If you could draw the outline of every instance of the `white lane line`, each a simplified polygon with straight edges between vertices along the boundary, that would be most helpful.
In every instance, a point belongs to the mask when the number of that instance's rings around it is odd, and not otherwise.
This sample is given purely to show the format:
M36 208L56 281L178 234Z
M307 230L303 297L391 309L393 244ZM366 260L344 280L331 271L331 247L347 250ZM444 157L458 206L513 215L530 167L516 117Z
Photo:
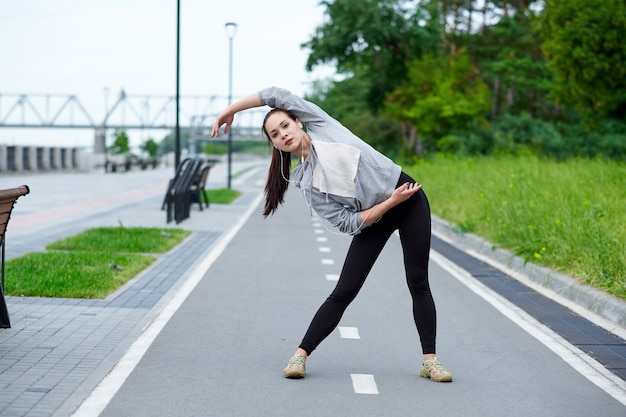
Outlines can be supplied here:
M620 402L626 406L626 382L609 371L600 363L537 320L529 314L471 276L470 273L450 261L442 255L431 249L431 259L467 287L490 304L506 317L516 324L551 350L586 378Z
M313 227L320 228L322 227L322 224L320 222L314 221L312 224Z
M331 249L328 247L319 247L319 252L327 253L331 252Z
M321 262L323 265L334 265L334 263L335 263L333 259L322 259Z
M347 339L360 339L360 337L359 332L357 327L341 327L340 325L339 330L340 334L340 338Z
M324 232L324 230L322 229L316 229L315 228L314 233L319 234L323 234Z
M328 238L326 237L317 237L316 240L321 243L329 241L328 240Z
M245 183L248 179L257 174L257 172L261 169L259 168L253 168L249 170L249 171L238 177L233 180L233 184L238 185ZM263 181L260 182L263 184Z
M351 374L352 382L355 393L360 394L379 394L377 386L373 375L365 374Z
M99 416L137 365L161 331L201 280L211 266L219 257L250 216L256 209L264 196L260 194L240 219L216 244L209 254L199 261L180 288L151 322L147 324L139 336L126 352L120 360L102 380L93 392L85 400L72 415L72 417L95 417Z
M326 280L331 281L338 281L339 279L339 275L335 274L326 274Z

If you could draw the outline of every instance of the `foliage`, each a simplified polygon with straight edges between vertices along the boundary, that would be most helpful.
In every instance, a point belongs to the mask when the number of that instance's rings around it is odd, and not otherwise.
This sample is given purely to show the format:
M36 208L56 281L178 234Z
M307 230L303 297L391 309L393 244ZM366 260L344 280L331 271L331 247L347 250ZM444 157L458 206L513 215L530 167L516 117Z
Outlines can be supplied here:
M479 235L529 261L557 270L626 300L626 228L626 212L623 208L626 200L626 164L603 160L571 159L563 163L532 156L517 157L505 156L496 157L460 158L438 156L430 159L419 160L412 166L403 168L421 183L429 197L433 213L457 225L461 230Z
M537 154L543 154L551 156L564 157L569 155L560 154L562 151L561 147L565 146L566 144L561 134L553 124L549 122L531 117L527 112L517 116L505 113L493 121L493 125L494 146L493 151L497 154L509 153L514 154L528 150L530 150Z
M215 141L210 141L205 143L202 147L202 152L209 155L226 155L228 152L228 143L219 143Z
M265 140L232 140L232 151L235 153L241 153L261 155L270 153L270 146ZM209 155L226 155L228 152L228 144L227 140L221 139L215 139L206 142L202 147L202 152Z
M113 135L114 139L113 144L109 148L109 152L114 155L120 155L128 153L130 150L129 138L124 130L116 130Z
M546 0L544 9L538 28L546 39L542 46L549 59L549 64L555 75L555 94L559 103L577 109L586 119L590 127L597 128L599 123L606 117L622 119L626 116L626 46L624 40L624 29L626 25L626 3L622 0Z
M535 117L550 116L554 110L554 106L550 104L548 96L552 85L552 76L540 47L541 39L533 28L536 17L532 11L527 9L512 16L502 17L496 24L484 28L480 36L474 34L457 37L459 43L472 48L473 57L481 71L481 76L490 85L492 100L491 116L497 116L503 113L518 114L525 111Z
M171 131L168 135L167 134L159 144L159 152L162 154L170 153L175 151L176 144L175 131ZM180 149L187 148L190 137L190 131L187 129L180 129Z
M353 2L349 0L330 0L320 3L326 7L326 20L303 47L309 50L308 69L322 63L335 65L339 76L335 80L314 84L313 99L365 140L394 155L412 156L429 150L461 154L516 153L533 152L563 159L572 156L605 156L619 160L626 159L624 132L613 125L626 118L626 43L621 41L626 21L626 4L620 0L501 0L497 1L421 0L394 0ZM452 74L445 71L462 52L470 59L464 75L460 64ZM470 75L470 85L454 82Z
M414 147L416 154L423 154L420 138L427 141L426 146L435 144L435 140L446 136L454 130L465 130L473 126L483 126L487 124L485 116L490 107L489 89L481 79L478 71L471 63L465 50L461 50L453 55L441 56L425 55L411 64L408 81L387 97L386 110L399 119L410 123L417 131L417 141L406 144Z
M401 133L398 124L382 114L374 114L367 103L368 80L360 77L352 77L339 81L317 82L313 84L312 92L307 95L307 99L322 106L326 112L339 120L355 134L379 150L391 156L400 156L402 148Z
M149 157L154 158L157 156L158 152L158 145L154 139L150 138L144 142L141 146L141 150L149 155Z
M363 0L356 2L349 0L321 1L326 7L327 20L317 28L311 40L301 45L310 50L306 68L311 69L319 64L331 63L336 65L338 73L351 76L355 74L368 80L366 94L368 106L374 111L380 109L387 93L394 90L407 76L407 63L418 57L425 51L432 51L437 48L438 31L429 26L423 26L417 23L424 18L424 12L419 5L411 11L412 2L393 0Z

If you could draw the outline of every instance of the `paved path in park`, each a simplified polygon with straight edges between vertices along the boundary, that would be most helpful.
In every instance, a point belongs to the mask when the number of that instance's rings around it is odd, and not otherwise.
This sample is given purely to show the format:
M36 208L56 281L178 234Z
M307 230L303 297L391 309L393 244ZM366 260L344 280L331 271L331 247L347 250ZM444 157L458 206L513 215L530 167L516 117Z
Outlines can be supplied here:
M288 192L286 204L270 219L262 219L260 202L267 162L263 160L235 161L233 173L241 172L232 185L244 193L234 204L201 211L194 205L190 218L179 224L169 223L160 207L171 169L112 174L94 173L8 176L0 178L0 189L27 183L32 193L18 200L7 236L7 258L44 248L48 243L95 226L181 227L193 231L191 237L106 300L8 298L13 328L0 331L0 416L112 416L409 416L434 413L444 416L587 416L591 415L620 416L626 415L626 345L623 328L567 302L565 307L519 282L521 270L496 269L479 251L460 250L452 235L437 232L432 244L431 281L439 315L438 355L456 376L453 384L436 384L419 377L419 348L410 313L409 295L404 282L398 238L392 237L357 300L350 306L338 328L308 360L308 377L298 381L282 379L281 370L301 338L313 313L334 286L349 239L336 233L308 211L298 192ZM218 163L209 179L209 188L225 187L226 166Z

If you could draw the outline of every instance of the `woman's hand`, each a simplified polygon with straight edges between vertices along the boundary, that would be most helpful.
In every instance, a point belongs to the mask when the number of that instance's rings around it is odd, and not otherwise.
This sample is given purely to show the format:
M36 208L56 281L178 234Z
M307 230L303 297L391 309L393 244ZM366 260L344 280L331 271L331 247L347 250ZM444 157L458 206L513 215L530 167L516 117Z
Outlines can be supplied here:
M390 198L395 204L394 205L400 204L408 199L423 187L421 184L413 183L409 183L407 182L395 189Z
M234 117L234 113L228 108L219 114L213 126L210 137L213 138L219 136L219 130L222 125L225 125L224 129L224 133L228 133L228 131L233 123Z
M393 207L405 201L422 188L422 185L415 183L411 183L407 182L395 189L389 198L381 203L375 205L369 209L358 212L364 224L368 226L379 220L380 217Z
M259 93L254 93L233 103L221 112L218 116L213 126L211 133L212 138L219 136L219 129L225 124L224 133L228 133L234 120L234 115L239 112L245 110L256 107L260 107L264 104L260 102Z

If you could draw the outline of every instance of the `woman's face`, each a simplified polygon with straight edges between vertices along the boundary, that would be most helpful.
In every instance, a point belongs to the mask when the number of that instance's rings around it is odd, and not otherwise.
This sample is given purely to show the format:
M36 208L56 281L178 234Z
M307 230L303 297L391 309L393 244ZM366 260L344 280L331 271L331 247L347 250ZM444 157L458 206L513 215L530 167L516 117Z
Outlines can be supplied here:
M304 146L306 146L305 139L305 134L300 121L291 119L287 113L281 111L277 111L269 116L266 121L264 128L273 145L284 152L292 152L299 155Z

